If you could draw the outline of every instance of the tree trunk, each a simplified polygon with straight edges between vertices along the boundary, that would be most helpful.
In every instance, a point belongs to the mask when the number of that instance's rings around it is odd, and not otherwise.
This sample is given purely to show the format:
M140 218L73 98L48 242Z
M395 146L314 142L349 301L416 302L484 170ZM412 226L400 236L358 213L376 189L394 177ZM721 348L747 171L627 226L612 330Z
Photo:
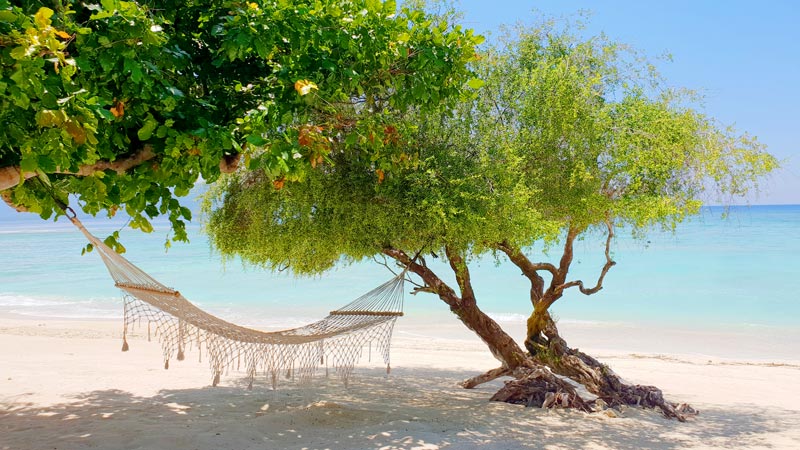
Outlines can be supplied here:
M503 368L512 371L520 367L532 367L531 360L512 337L505 332L498 324L475 305L467 305L451 306L451 310L461 321L465 326L477 334L487 346L493 355L501 364Z
M512 370L522 366L530 366L531 360L525 351L492 319L478 308L471 290L468 273L463 270L457 276L462 292L461 297L422 262L418 263L401 250L390 248L385 248L383 253L393 258L422 278L425 283L424 291L436 294L465 325L479 336L487 346L493 355L505 369ZM459 265L453 263L454 269Z
M591 411L591 403L580 397L574 385L563 378L577 382L611 406L632 405L661 409L666 416L684 421L686 416L696 412L687 405L675 405L664 400L661 391L655 387L625 384L612 370L588 355L570 348L560 336L555 323L547 310L561 295L560 291L552 287L543 293L541 276L532 277L531 299L535 309L528 322L528 335L524 344L530 353L525 352L500 326L477 306L472 289L468 270L459 255L448 252L448 258L461 291L461 297L422 262L418 263L403 252L393 248L385 248L384 253L393 258L422 278L425 284L418 291L435 293L465 325L482 339L501 366L462 382L462 387L471 388L503 376L515 377L491 398L493 400L546 408L565 407ZM555 279L559 285L563 283L563 276ZM569 262L565 257L561 266L568 266Z

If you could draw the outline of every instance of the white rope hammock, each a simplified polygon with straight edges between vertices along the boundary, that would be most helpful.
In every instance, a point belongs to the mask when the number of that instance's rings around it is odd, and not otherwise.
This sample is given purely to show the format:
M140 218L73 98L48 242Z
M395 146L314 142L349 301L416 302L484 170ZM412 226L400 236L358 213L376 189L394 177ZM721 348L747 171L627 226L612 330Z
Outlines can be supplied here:
M275 389L280 374L306 381L320 368L324 366L326 375L331 367L347 386L355 365L367 346L371 357L373 344L390 371L389 350L392 331L396 319L402 315L404 272L341 308L333 311L324 319L299 328L270 332L259 331L229 323L202 310L191 303L177 291L162 284L113 250L89 232L77 218L72 210L68 208L70 220L86 237L100 255L116 285L124 292L124 314L123 351L128 351L127 333L135 325L147 325L149 341L153 335L161 342L166 370L171 359L184 360L186 350L197 350L201 359L205 350L213 376L212 385L216 386L222 374L232 370L245 370L249 380L248 389L252 389L254 378L260 374L267 375Z

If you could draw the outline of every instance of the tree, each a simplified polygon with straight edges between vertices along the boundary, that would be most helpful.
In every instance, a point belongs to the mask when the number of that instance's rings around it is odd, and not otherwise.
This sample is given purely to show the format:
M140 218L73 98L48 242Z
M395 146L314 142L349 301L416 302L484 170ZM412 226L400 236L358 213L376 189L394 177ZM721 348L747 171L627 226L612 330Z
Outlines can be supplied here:
M436 116L412 111L402 116L403 128L414 134L384 133L382 151L368 156L335 144L329 154L332 164L284 187L267 171L240 171L219 182L214 203L209 205L209 233L218 252L270 269L288 267L298 273L319 273L334 266L384 254L420 278L414 293L434 293L470 329L484 341L501 366L463 383L468 388L506 374L518 378L496 394L495 399L547 406L557 403L583 409L591 408L561 376L581 384L611 406L634 404L660 408L665 415L683 420L687 411L665 400L657 387L625 384L607 365L566 344L549 310L571 290L590 296L600 291L614 262L611 256L615 233L625 226L641 236L652 226L671 227L698 211L702 200L715 192L725 200L755 189L758 178L776 167L776 161L752 138L721 127L692 107L692 94L665 88L653 68L636 54L604 38L580 40L551 26L523 31L484 52L473 67L485 84L475 96ZM512 262L531 283L526 296L531 306L523 348L477 306L468 263L485 253ZM605 263L592 283L570 278L574 241L603 235ZM450 287L426 260L437 256L445 259L458 285ZM544 249L561 254L555 261L547 261Z
M132 1L102 0L97 3L66 0L48 2L0 0L0 163L0 196L13 207L51 217L72 193L86 213L114 215L121 207L131 218L131 227L151 231L150 218L167 215L177 240L186 240L184 224L192 213L178 201L201 177L209 183L243 163L247 170L267 172L276 183L303 179L308 172L328 163L333 145L356 146L367 155L380 151L383 140L402 130L394 118L408 108L424 110L461 95L472 76L467 67L481 38L441 17L432 16L416 5L398 9L394 0L264 0L242 1L198 0Z

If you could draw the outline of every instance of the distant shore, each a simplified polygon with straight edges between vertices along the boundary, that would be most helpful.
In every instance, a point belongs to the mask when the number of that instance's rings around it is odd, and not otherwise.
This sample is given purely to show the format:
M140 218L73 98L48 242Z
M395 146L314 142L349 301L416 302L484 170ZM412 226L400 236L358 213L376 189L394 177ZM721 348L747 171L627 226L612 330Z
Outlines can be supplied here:
M596 448L800 448L800 365L788 359L724 358L691 351L670 353L659 351L670 339L677 348L694 341L697 348L707 348L711 334L662 333L653 329L647 343L639 332L566 324L561 327L573 342L597 343L580 347L598 357L631 382L660 386L670 400L692 403L702 414L687 425L665 420L657 412L625 409L620 418L566 411L547 411L487 402L502 380L469 391L455 387L457 381L497 366L483 345L459 324L400 320L396 329L392 352L392 374L387 378L382 364L362 362L349 389L323 373L307 386L287 379L273 392L264 378L258 379L252 392L245 389L242 375L234 373L223 376L221 387L211 388L209 368L191 355L165 372L159 345L140 334L130 339L131 351L120 353L121 322L102 320L58 320L4 315L0 319L0 449L123 449L156 448L166 445L176 449L325 448L335 449L402 448L434 449L577 448L591 444ZM715 345L730 344L730 356L745 348L734 337L721 335ZM650 345L654 351L630 351Z

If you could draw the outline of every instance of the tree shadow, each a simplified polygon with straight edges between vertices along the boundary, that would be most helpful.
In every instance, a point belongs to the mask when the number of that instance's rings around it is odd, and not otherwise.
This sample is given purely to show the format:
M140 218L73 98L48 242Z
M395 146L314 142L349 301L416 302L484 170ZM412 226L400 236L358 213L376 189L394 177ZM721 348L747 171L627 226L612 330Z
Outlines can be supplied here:
M572 411L539 409L486 401L501 384L499 380L474 390L464 390L455 385L469 373L429 369L398 369L388 378L375 369L364 369L346 389L337 379L315 379L308 383L286 382L274 392L266 380L258 380L252 391L245 390L245 381L234 381L227 386L162 391L151 397L136 396L122 390L103 390L83 393L70 401L44 408L24 401L24 394L0 406L0 450L52 449L217 449L435 449L446 447L462 449L493 448L593 449L598 448L629 449L734 448L757 446L770 448L765 436L778 434L787 447L800 447L800 427L800 413L748 405L726 406L705 406L700 417L684 424L662 418L657 412L627 409L623 417L614 419Z

